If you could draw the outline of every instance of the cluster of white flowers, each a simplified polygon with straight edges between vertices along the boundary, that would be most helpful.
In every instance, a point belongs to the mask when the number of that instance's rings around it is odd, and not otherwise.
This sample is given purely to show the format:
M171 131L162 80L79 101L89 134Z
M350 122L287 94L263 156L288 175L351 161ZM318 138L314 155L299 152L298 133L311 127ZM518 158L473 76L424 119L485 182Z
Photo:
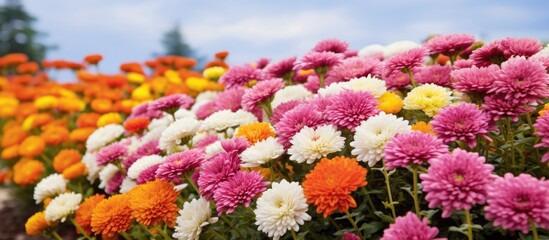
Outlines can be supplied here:
M79 207L79 205L82 200L82 195L71 192L69 193L63 193L58 196L51 201L48 205L45 210L45 220L53 222L60 220L62 222L64 222L68 216L74 213Z
M311 164L318 159L325 157L329 154L340 151L344 147L345 139L337 129L332 125L325 125L317 128L316 130L312 128L305 126L296 134L292 137L291 141L292 145L288 151L290 155L290 160L293 160L299 163L307 162L307 164Z
M212 114L203 121L200 130L205 131L211 131L222 132L230 128L235 128L241 125L249 123L257 122L259 120L251 113L243 110L239 110L233 113L231 110L222 110Z
M98 129L91 134L88 138L86 143L86 147L87 151L92 152L98 151L101 148L113 142L120 137L121 137L124 132L124 128L120 125L114 124L109 124Z
M159 149L165 150L169 153L179 151L178 147L182 144L182 139L186 139L187 141L191 141L192 137L196 134L200 126L200 121L193 118L184 118L175 121L166 128L162 133L160 137L159 144Z
M198 199L194 199L190 202L185 202L182 209L179 211L179 215L176 220L175 232L172 236L180 240L198 240L200 235L202 231L202 228L210 224L212 224L218 221L218 217L211 217L212 213L209 202L202 198Z
M164 162L165 158L161 156L157 155L148 155L150 156L146 156L142 157L135 162L131 165L127 172L127 176L132 179L137 179L142 172L150 167Z
M258 142L248 148L240 154L242 160L241 167L256 167L260 165L268 162L279 157L285 152L283 146L277 142L276 138L270 137L266 139Z
M33 197L37 204L41 202L46 198L54 196L58 194L66 191L66 187L68 182L61 174L52 174L44 178L38 183L34 189Z
M367 77L353 78L346 82L341 82L333 83L326 87L318 90L318 96L336 95L346 90L351 90L357 92L362 91L371 93L375 98L379 98L381 95L387 91L386 82L378 78L368 75Z

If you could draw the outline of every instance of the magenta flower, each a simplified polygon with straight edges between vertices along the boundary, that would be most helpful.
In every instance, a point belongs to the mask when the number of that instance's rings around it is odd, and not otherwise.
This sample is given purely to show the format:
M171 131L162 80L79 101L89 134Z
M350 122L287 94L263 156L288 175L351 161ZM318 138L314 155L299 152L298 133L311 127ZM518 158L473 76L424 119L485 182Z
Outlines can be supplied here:
M539 143L534 146L537 147L549 148L549 114L545 114L537 118L536 122L534 125L535 130L536 130L534 134L542 139ZM543 155L541 162L545 162L549 161L549 152L548 152Z
M336 39L326 39L318 42L312 50L314 52L326 52L341 53L345 53L347 50L349 45L347 42Z
M291 146L290 141L294 135L298 132L305 126L313 128L317 126L321 125L325 123L323 116L315 107L309 104L301 104L286 113L275 126L276 133L279 137L277 141L287 149Z
M234 175L240 170L240 166L241 160L238 155L239 154L235 151L231 152L222 152L217 154L213 156L202 164L202 170L199 175L197 183L199 188L200 194L204 198L209 201L213 199L215 190L218 189L220 183L226 181Z
M306 82L303 85L306 89L313 93L317 93L317 92L320 88L320 78L315 74L310 74L312 75L308 75Z
M183 175L193 172L195 168L199 167L204 160L204 152L199 149L192 149L186 151L173 154L167 157L165 161L159 166L155 173L155 177L159 179L163 179L169 181L174 179L179 178Z
M436 227L428 227L428 219L424 217L421 221L413 212L409 212L404 216L400 216L395 219L395 223L390 224L389 228L384 230L383 237L379 240L434 240L439 231ZM446 238L436 238L441 240Z
M530 38L515 38L509 37L504 39L500 43L500 48L503 52L503 53L506 58L510 58L514 56L520 56L529 57L533 55L542 50L543 47L541 42L538 40Z
M280 104L273 110L273 114L270 120L273 125L278 123L285 113L291 110L303 102L299 100L290 100L292 101L285 102L281 104Z
M342 54L331 52L310 52L305 55L298 61L294 65L294 70L302 69L305 70L314 69L318 74L322 74L326 73L329 68L336 65L340 63L343 57Z
M241 137L236 137L234 138L221 140L220 143L224 151L228 152L232 152L234 151L238 153L239 154L241 153L249 147L249 143L245 138Z
M174 112L181 108L187 109L191 107L194 103L194 99L185 94L175 94L171 95L165 96L154 101L149 103L148 111L161 111L173 113Z
M548 73L549 73L549 56L536 56L529 59L534 60L540 62L545 68Z
M495 122L502 118L509 117L514 121L518 121L518 116L523 114L534 110L535 109L519 102L508 101L505 94L495 94L484 97L484 104L482 105L482 109L489 117L491 122Z
M432 83L440 86L449 87L451 84L450 78L450 74L452 71L451 67L447 65L443 66L439 65L434 65L432 66L418 67L416 73L413 73L417 83L425 84Z
M415 164L420 165L440 155L448 152L448 147L439 139L435 135L414 131L414 132L398 134L385 145L384 156L386 167L388 171L398 167L406 167Z
M443 35L439 35L432 38L427 41L424 46L429 50L430 54L443 54L447 56L450 56L458 54L472 45L475 41L475 37L470 34L445 34Z
M378 102L372 95L371 93L364 91L355 92L351 90L346 90L341 93L336 95L331 98L331 104L327 106L324 116L326 116L326 120L341 129L348 129L354 132L354 129L361 124L361 122L366 120L370 117L375 115L380 111L377 107Z
M410 84L411 82L410 76L408 74L399 72L389 76L386 76L384 79L386 83L387 88L391 90L398 90Z
M327 74L326 81L326 86L329 86L331 83L348 81L349 80L355 78L365 77L369 75L377 76L381 76L380 69L381 71L381 61L377 59L373 58L368 58L352 57L344 60L338 65L334 66Z
M477 67L487 67L493 64L499 65L506 60L506 58L500 46L500 40L496 40L473 51L471 55L470 54L470 59L472 59L474 63Z
M287 58L286 58L279 61L268 66L265 70L268 74L275 78L284 78L282 79L290 78L294 73L293 67L296 60L295 56Z
M341 236L340 240L361 240L361 238L357 235L353 233L348 232L344 232L342 238Z
M487 135L489 130L494 130L495 128L489 125L489 119L475 104L461 103L461 104L444 108L435 116L431 122L433 129L444 143L450 143L454 141L461 141L465 143L470 147L474 147L477 143L476 136L479 135L491 142L491 140Z
M207 136L198 141L194 146L194 148L201 149L203 149L210 145L219 140L219 137L215 135L207 135Z
M121 172L117 172L107 183L105 188L105 192L108 194L114 194L119 191L121 185L125 177Z
M240 205L250 206L252 199L259 194L265 191L268 184L268 182L263 181L263 178L258 171L247 172L239 171L232 177L226 181L219 183L218 187L215 191L214 198L218 215L222 215L224 213L230 214Z
M142 184L155 179L155 176L160 164L156 164L154 165L149 167L141 172L136 180L137 185L138 184Z
M488 93L500 93L505 94L508 101L518 102L523 103L540 102L540 98L545 98L549 97L549 88L546 86L549 85L549 76L546 71L544 66L540 62L532 60L528 60L524 57L514 57L501 64L501 71L496 72L493 88L488 91Z
M252 67L248 65L242 66L235 66L230 68L219 80L219 82L225 84L227 89L229 89L246 85L253 80L261 81L267 78L266 74L262 70Z
M271 59L264 58L260 58L255 64L255 68L259 69L263 69L269 64L270 60Z
M220 110L220 109L217 108L215 99L202 105L196 110L196 114L197 118L203 120L210 116L212 114ZM225 91L230 91L228 90L227 90Z
M495 72L499 71L499 67L495 65L490 65L489 67L485 67L479 68L475 66L468 68L459 69L452 71L452 77L454 81L452 85L455 89L465 93L485 93L492 88L493 82L495 78Z
M163 112L159 110L154 111L149 109L149 107L150 103L143 103L139 105L132 109L132 113L131 114L128 118L127 120L139 117L143 117L151 119L158 118L162 117Z
M528 174L521 174L515 178L511 173L506 173L504 177L500 177L488 187L487 205L485 208L486 213L485 217L489 220L493 220L493 226L500 226L504 229L511 230L519 230L525 234L529 232L529 221L535 222L540 228L549 229L549 182L543 179L539 180Z
M242 98L242 105L245 111L249 111L253 110L259 104L265 103L269 105L275 93L284 87L284 81L278 77L273 79L259 82L251 88L246 90Z
M142 157L152 155L156 155L161 154L161 151L158 146L159 142L158 140L151 140L147 142L142 144L136 151L136 152L124 160L123 159L122 164L127 171L131 165L136 161Z
M245 92L244 88L240 87L233 87L235 88L227 89L222 92L216 97L214 101L215 103L215 107L216 111L221 110L229 109L233 112L235 112L241 108L243 95L245 94Z
M96 155L96 161L99 166L104 166L117 160L121 160L122 161L127 157L128 151L127 146L121 143L113 143L101 149Z
M469 68L475 65L473 60L469 59L465 60L466 59L460 59L456 61L453 66L452 66L454 70L457 69Z
M421 174L420 177L422 179L423 191L427 193L425 198L429 203L429 208L442 207L442 218L450 217L453 211L469 209L476 204L484 204L487 194L487 189L494 179L492 173L494 166L485 163L485 158L480 156L474 152L469 152L456 148L453 152L440 155L429 162L428 174Z
M426 55L427 57L427 49L419 47L418 48L414 48L404 52L395 55L384 61L383 71L383 75L387 77L403 72L411 71L422 64Z

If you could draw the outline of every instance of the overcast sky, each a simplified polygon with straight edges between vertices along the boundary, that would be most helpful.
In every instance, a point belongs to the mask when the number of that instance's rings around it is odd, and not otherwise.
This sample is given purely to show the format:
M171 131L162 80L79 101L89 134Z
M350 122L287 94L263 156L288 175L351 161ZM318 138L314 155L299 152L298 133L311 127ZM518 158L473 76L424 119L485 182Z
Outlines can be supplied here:
M317 41L326 38L336 38L347 41L354 50L373 43L387 44L399 40L421 41L432 33L471 33L482 39L491 40L507 36L532 37L549 42L549 1L513 1L509 0L489 1L464 0L455 2L422 0L330 1L315 0L299 1L280 0L276 1L203 1L177 0L33 0L23 2L28 11L39 19L35 27L49 35L43 41L59 46L57 50L49 52L48 57L80 60L84 55L97 52L104 55L103 69L115 73L119 63L127 61L141 61L152 58L153 53L163 52L160 42L162 34L179 22L187 41L200 55L208 57L220 50L230 50L229 62L233 64L252 62L262 57L276 60L293 55L300 55L314 46Z

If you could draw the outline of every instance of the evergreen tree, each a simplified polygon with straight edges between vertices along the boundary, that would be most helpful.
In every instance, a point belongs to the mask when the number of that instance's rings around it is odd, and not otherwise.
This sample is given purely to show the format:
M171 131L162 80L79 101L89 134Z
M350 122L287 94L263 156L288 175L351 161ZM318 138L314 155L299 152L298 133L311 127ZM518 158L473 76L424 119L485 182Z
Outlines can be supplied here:
M161 41L164 48L164 55L173 55L189 57L195 57L194 50L186 42L182 33L178 24L164 34Z
M44 58L48 47L38 42L38 39L42 34L35 30L32 25L37 19L27 13L19 0L7 0L5 5L0 7L0 56L10 53L24 53L33 61L40 61Z

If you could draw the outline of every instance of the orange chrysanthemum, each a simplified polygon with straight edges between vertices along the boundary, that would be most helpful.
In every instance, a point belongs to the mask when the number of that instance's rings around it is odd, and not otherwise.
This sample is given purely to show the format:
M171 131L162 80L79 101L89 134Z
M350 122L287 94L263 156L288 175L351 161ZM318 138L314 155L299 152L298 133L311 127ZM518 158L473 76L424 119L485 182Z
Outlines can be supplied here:
M69 138L71 141L76 142L83 143L81 142L86 142L87 138L97 129L93 127L86 127L84 128L79 128L75 129L70 133Z
M84 57L84 61L88 63L88 64L95 65L99 63L103 58L104 57L100 54L91 54Z
M131 133L138 133L146 129L148 126L150 122L149 118L139 117L138 118L134 118L126 121L124 125L124 129Z
M53 162L53 166L56 172L62 173L65 169L81 161L82 155L77 150L71 149L63 149L54 157Z
M19 148L19 155L30 158L40 155L45 148L45 143L43 139L41 137L37 136L29 136L22 142Z
M44 132L42 132L41 136L45 143L52 145L58 145L68 140L69 138L69 132L67 128L58 126L50 126L46 128Z
M57 107L60 111L76 113L77 112L84 110L85 106L85 103L79 99L75 98L65 97L59 98L59 102Z
M25 228L27 236L28 235L38 235L40 234L47 228L51 225L51 223L45 219L45 212L41 211L43 212L38 212L29 218L25 224Z
M26 103L21 103L17 108L16 117L23 119L33 114L38 113L38 109L35 107L33 102L24 102Z
M14 145L3 149L1 155L2 159L5 160L11 160L17 158L19 155L19 145Z
M337 210L341 212L347 212L349 208L355 208L357 205L351 194L356 189L367 184L366 179L367 169L359 165L356 159L339 156L332 159L323 158L314 168L310 173L306 175L303 184L304 193L308 203L313 203L316 207L317 213L322 213L325 218Z
M109 99L103 98L99 98L94 100L91 102L91 108L96 112L101 114L111 112L113 108L113 104L111 100Z
M436 133L433 129L432 125L429 123L428 123L421 121L419 121L417 122L411 126L412 130L419 131L424 133L436 135Z
M23 128L19 127L12 127L14 128L9 128L4 130L4 135L3 133L1 144L2 148L6 148L10 146L16 145L20 143L27 137L27 133L26 132Z
M99 202L92 211L91 218L91 223L90 225L93 232L97 234L102 234L104 238L113 238L118 233L126 231L130 226L133 220L132 217L132 211L130 207L129 195L125 194L118 194L110 197Z
M85 201L81 203L78 209L76 210L75 215L75 220L78 225L86 232L86 234L90 235L92 231L91 223L92 217L92 213L97 204L105 199L105 195L97 194L94 195L89 197L85 200Z
M243 125L240 127L235 135L237 137L243 137L247 139L250 144L255 144L255 143L266 139L270 137L275 137L276 135L272 127L269 123L263 122L260 122L256 123L252 123Z
M16 68L17 72L23 74L27 73L29 74L33 74L39 71L39 67L37 63L35 62L29 62L21 64Z
M17 184L22 186L34 184L40 179L40 176L45 172L45 167L43 163L39 161L31 159L23 159L14 165L13 170L13 181Z
M175 202L178 194L174 189L173 185L166 181L157 179L138 186L130 191L130 205L132 210L132 214L136 221L146 226L155 225L161 223L165 223L170 226L174 226L178 208Z
M96 127L98 119L99 119L101 115L96 113L83 113L81 114L80 114L76 121L77 125L82 128L85 127Z
M79 162L75 164L74 164L63 170L62 174L65 179L71 180L84 175L87 173L87 169L85 164L83 162Z

